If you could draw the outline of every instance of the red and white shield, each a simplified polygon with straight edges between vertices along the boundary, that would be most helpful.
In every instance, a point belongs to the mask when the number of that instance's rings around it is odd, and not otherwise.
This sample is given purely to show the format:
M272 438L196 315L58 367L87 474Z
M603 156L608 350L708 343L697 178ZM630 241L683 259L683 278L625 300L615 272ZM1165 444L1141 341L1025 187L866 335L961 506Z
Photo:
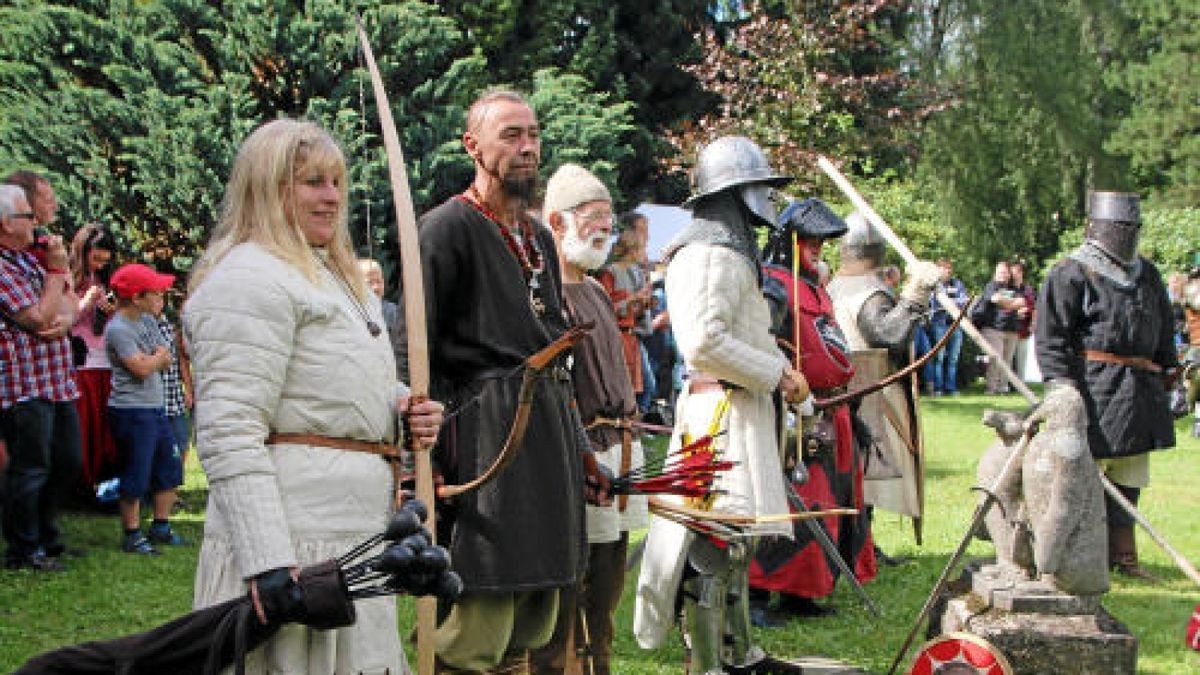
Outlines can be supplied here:
M1004 656L998 649L979 636L962 632L954 632L939 636L923 645L912 665L908 671L908 675L1013 675L1013 669Z

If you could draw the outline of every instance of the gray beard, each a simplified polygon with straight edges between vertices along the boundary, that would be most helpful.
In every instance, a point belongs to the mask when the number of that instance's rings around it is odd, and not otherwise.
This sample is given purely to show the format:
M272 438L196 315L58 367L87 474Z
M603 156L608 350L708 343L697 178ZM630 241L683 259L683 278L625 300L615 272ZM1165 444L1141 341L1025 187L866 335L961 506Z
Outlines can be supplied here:
M606 260L611 246L611 241L602 249L594 249L592 240L585 240L579 237L572 226L563 236L562 246L564 258L572 264L590 272L602 266Z

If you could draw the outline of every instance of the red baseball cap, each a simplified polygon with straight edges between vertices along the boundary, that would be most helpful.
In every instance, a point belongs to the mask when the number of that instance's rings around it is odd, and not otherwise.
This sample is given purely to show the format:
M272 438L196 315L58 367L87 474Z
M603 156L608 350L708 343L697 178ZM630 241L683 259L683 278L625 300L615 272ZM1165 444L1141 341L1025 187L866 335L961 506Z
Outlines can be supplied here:
M109 282L109 286L119 298L131 299L139 294L149 291L165 291L174 284L175 276L170 274L160 274L144 264L124 264L115 271Z

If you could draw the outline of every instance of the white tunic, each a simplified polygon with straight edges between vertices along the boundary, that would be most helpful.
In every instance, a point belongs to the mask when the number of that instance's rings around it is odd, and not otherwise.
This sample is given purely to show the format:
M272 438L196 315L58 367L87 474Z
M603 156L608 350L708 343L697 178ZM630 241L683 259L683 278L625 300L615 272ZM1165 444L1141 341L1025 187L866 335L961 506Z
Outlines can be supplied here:
M263 445L268 432L304 433L376 441L392 439L397 382L394 360L386 331L372 338L359 308L329 272L322 267L323 286L314 285L296 269L251 243L234 248L208 275L185 306L184 323L195 375L197 451L210 485L205 533L199 556L194 603L200 609L247 593L246 578L277 567L303 566L336 557L386 525L392 497L392 477L388 465L377 455L301 445ZM324 632L291 623L247 658L248 673L325 674L409 672L399 640L394 599L386 597L356 602L357 622L353 626ZM376 324L384 325L378 303L365 302L362 306Z
M917 421L909 412L909 405L901 383L896 383L864 398L859 413L870 429L878 445L887 456L887 463L896 470L895 475L873 478L870 474L864 479L863 495L865 503L916 519L923 514L916 454L921 442ZM890 292L874 272L861 275L836 276L827 288L834 305L836 318L845 333L857 364L867 359L865 353L874 350L859 330L858 317L864 304L875 294ZM891 366L883 366L870 373L871 377L884 377ZM851 386L858 387L871 383L856 379ZM880 356L879 362L887 364L886 356Z
M735 462L735 469L720 474L715 487L721 491L713 506L713 510L745 515L763 515L789 512L778 448L775 412L771 397L788 364L769 331L770 313L753 269L742 255L726 247L692 244L677 252L666 272L667 303L677 344L690 370L737 385L724 426L727 432L717 440L725 458ZM680 525L655 517L651 521L637 589L634 623L635 636L643 648L659 647L675 621L675 600L692 534ZM677 404L676 429L670 446L673 451L681 446L681 435L685 430L697 437L705 433L723 393L717 391L692 394L684 391ZM753 534L792 537L791 522L756 525Z

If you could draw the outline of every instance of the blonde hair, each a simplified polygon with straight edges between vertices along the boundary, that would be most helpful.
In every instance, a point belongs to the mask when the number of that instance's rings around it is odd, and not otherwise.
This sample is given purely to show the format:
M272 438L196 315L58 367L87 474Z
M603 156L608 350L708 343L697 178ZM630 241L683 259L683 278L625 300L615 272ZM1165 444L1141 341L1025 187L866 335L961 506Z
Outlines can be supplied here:
M244 243L255 243L299 270L312 282L320 284L319 265L300 227L286 216L286 202L293 196L297 171L314 165L340 178L341 202L332 240L327 247L329 267L352 288L358 299L366 298L366 285L358 269L347 226L348 184L344 155L339 145L328 132L312 122L285 118L262 124L245 139L235 159L222 204L220 218L205 253L197 263L190 280L190 290L194 291L213 268L235 247Z

